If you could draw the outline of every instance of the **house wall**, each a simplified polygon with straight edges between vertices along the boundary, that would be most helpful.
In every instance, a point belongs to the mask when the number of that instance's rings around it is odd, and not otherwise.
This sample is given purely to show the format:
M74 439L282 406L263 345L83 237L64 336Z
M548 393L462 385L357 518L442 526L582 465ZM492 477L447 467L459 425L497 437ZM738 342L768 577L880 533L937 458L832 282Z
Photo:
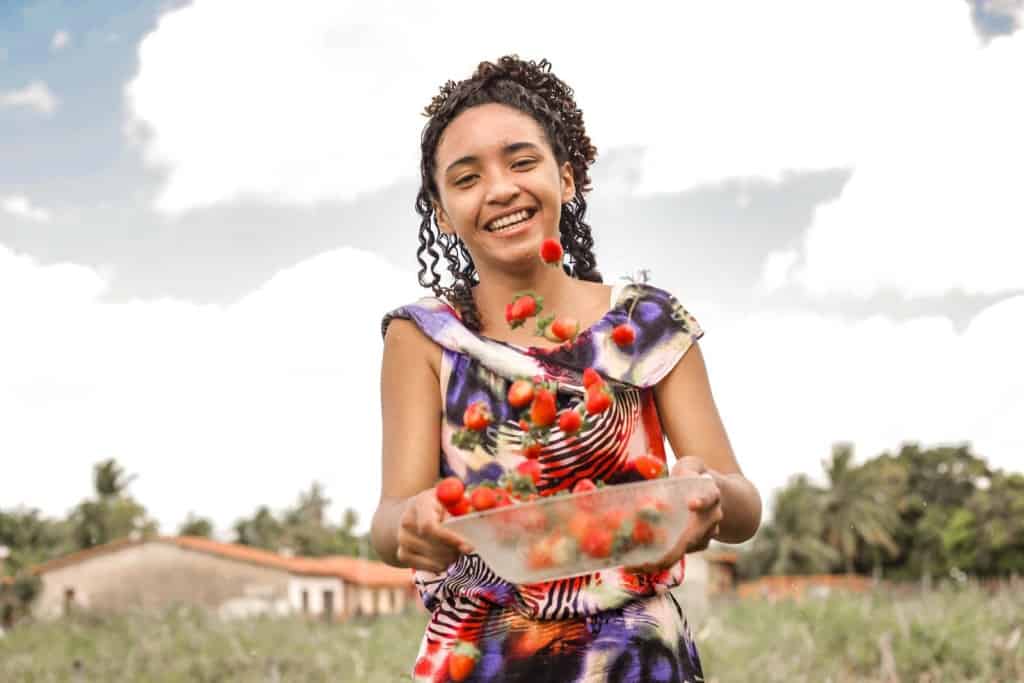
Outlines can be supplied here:
M348 603L346 593L346 584L338 578L307 577L293 576L289 583L289 603L293 611L299 614L303 613L302 604L302 592L307 590L308 598L308 610L307 614L320 616L325 612L324 591L333 591L333 613L336 618L343 618Z
M42 590L34 606L34 613L41 618L55 618L64 613L65 589L74 589L74 606L96 610L153 609L176 603L186 603L217 611L224 617L248 616L255 613L287 613L290 609L288 589L290 576L283 571L188 550L161 542L149 542L104 553L69 566L49 571L42 576Z
M691 626L703 620L709 612L709 583L710 575L709 564L703 553L694 553L686 555L686 568L684 581L681 586L673 589L673 593L678 599Z

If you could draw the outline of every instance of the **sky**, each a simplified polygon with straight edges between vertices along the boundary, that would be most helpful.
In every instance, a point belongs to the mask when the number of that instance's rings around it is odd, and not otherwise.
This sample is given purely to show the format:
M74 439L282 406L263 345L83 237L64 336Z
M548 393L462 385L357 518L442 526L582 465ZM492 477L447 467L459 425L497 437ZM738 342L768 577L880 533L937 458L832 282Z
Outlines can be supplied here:
M190 511L211 517L225 539L233 522L263 503L280 510L315 480L324 483L336 517L352 506L367 529L380 490L380 317L429 293L416 282L418 155L423 109L444 82L469 77L478 62L509 53L548 61L573 90L598 153L588 202L599 267L608 282L644 269L700 320L712 388L740 465L766 498L796 472L818 477L834 442L852 442L861 461L913 441L927 446L965 443L1000 468L1024 470L1024 377L1018 355L1024 341L1024 211L1018 187L1024 172L1024 94L1016 85L1024 58L1024 3L1015 0L799 1L664 4L637 0L627 16L619 5L522 1L498 25L463 2L46 1L0 3L0 509L24 505L61 516L90 493L92 464L114 456L137 476L130 489L171 534Z

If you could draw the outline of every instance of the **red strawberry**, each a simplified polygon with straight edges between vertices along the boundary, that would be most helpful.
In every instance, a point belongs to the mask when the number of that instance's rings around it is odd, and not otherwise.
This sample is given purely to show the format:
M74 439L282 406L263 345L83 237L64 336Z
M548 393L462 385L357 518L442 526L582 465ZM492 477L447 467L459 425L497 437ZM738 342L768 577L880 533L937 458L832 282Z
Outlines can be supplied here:
M557 409L554 395L551 391L541 388L536 391L530 410L530 419L533 424L538 427L547 427L554 423L557 413Z
M579 331L579 323L576 319L568 317L561 317L555 319L549 328L553 341L563 342L575 339Z
M581 544L586 537L588 531L594 523L594 520L587 510L582 509L570 517L567 526L569 535Z
M572 494L584 493L597 490L596 484L590 478L583 478L576 482L572 489Z
M533 399L534 391L533 383L527 380L517 380L510 386L507 397L509 404L515 408L522 408L529 404Z
M580 544L581 550L592 557L601 558L609 556L611 552L614 538L612 532L608 529L598 526L591 526L586 532Z
M537 302L534 296L528 294L518 297L512 304L511 313L514 320L523 320L536 314L537 310Z
M429 658L425 657L421 657L417 661L414 668L414 675L418 677L428 677L433 671L433 666Z
M611 394L607 388L602 382L591 386L586 392L586 400L585 404L587 413L591 415L602 413L610 407L612 402L612 398Z
M541 246L540 253L541 258L547 265L557 265L561 263L563 256L563 249L558 239L549 238L544 240Z
M539 457L542 453L543 449L543 445L536 441L531 441L522 447L522 456L530 460L533 460Z
M516 467L516 471L520 474L530 477L535 486L539 484L541 477L542 468L538 460L530 459L521 463Z
M481 486L474 489L470 496L470 502L474 510L479 511L483 511L491 509L496 506L497 498L496 490L488 486Z
M616 326L612 331L611 336L614 342L620 347L625 347L630 345L634 342L636 334L633 326L628 322Z
M517 520L523 530L533 533L544 531L547 527L548 520L546 515L542 510L535 508L527 508L518 511Z
M595 369L587 367L584 371L582 379L584 388L589 389L594 384L600 384L604 381Z
M633 466L640 475L646 479L653 479L661 477L665 472L665 463L657 457L649 454L645 454L637 457L633 462Z
M529 431L530 427L529 423L524 419L520 419L518 425L521 431Z
M494 508L500 508L512 505L512 501L507 491L499 488L500 489L494 489L494 495L495 499Z
M537 570L549 568L553 565L553 560L552 555L547 543L540 542L530 547L526 562L528 568L532 570Z
M452 516L457 517L467 514L472 511L472 505L469 497L465 495L453 505L447 506L447 510Z
M445 478L435 486L435 494L440 503L446 507L452 506L462 499L465 489L463 482L455 476Z
M621 508L612 508L605 511L601 516L601 525L614 532L620 527L628 515L627 511Z
M451 680L460 683L468 679L472 673L480 656L480 650L468 642L459 640L454 647L448 659L448 673Z
M651 523L642 519L637 519L634 523L632 534L632 541L638 545L647 545L653 543L655 539L655 530Z
M507 303L505 309L505 317L507 322L511 324L515 321L514 312L514 308L512 303Z
M463 421L465 427L470 430L477 431L484 430L492 422L492 417L488 405L482 401L478 401L469 405L464 412Z
M561 431L566 434L574 434L578 432L582 425L582 418L579 412L572 409L565 409L559 413L558 420L558 426Z

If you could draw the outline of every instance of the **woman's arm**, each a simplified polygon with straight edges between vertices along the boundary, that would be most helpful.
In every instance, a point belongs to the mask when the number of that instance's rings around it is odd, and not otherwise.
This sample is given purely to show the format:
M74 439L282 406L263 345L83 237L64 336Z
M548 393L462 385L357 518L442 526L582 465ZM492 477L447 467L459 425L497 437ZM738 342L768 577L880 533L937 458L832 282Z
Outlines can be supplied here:
M720 492L720 503L723 515L715 538L725 543L740 543L752 537L759 527L762 513L762 501L757 489L743 476L713 398L703 356L699 346L696 342L665 377L655 386L655 400L663 429L673 450L679 461L673 469L673 476L683 472L699 474L703 466L714 479Z
M389 324L384 343L381 380L382 438L382 487L380 500L371 525L371 540L379 556L390 565L440 571L457 558L459 545L466 551L469 546L459 536L441 527L443 509L433 496L432 488L438 479L442 410L438 375L435 368L439 367L440 349L410 321L396 318Z

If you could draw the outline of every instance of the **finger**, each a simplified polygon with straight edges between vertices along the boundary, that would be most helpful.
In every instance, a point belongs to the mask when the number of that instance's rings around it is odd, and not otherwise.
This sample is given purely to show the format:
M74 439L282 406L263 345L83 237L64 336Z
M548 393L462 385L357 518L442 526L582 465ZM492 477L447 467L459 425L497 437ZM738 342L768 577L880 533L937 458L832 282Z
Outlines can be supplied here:
M451 565L446 565L434 558L416 553L405 553L401 561L408 567L415 569L427 571L435 573L442 573Z
M473 548L472 544L462 536L440 524L434 523L422 525L420 536L431 542L448 547L458 549L460 553L467 554L473 552Z

